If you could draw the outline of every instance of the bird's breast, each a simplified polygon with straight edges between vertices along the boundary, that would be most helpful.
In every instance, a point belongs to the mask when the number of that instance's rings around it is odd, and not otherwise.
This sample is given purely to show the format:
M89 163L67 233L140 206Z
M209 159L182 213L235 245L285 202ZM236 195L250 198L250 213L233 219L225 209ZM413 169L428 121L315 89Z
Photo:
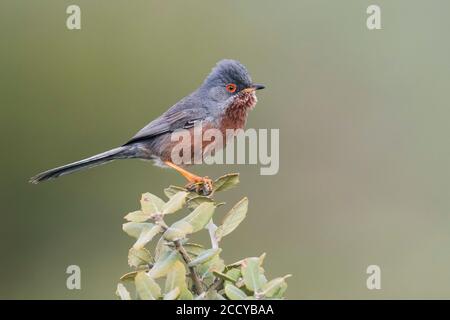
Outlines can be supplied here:
M257 102L256 96L254 92L250 92L248 93L244 93L237 95L230 105L226 109L221 118L220 123L220 130L225 131L228 129L244 129L247 120L248 112L253 109Z
M238 95L226 109L217 121L205 121L201 123L201 132L200 143L196 143L196 132L194 127L187 130L189 139L182 139L182 141L172 141L169 136L165 137L165 142L160 144L161 148L159 154L159 159L166 161L173 161L171 157L174 147L182 158L187 151L193 163L195 154L207 155L212 150L218 151L226 146L228 140L233 137L238 129L244 129L249 111L256 105L257 100L254 92L247 93ZM208 138L206 132L211 129L215 129L220 131L219 135L222 139L218 139L215 134Z

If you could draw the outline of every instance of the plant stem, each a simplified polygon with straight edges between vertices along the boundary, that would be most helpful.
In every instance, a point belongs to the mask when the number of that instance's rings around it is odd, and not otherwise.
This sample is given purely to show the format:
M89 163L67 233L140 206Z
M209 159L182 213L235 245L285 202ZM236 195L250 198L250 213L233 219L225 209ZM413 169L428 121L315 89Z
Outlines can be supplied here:
M215 235L215 233L218 228L213 222L212 218L206 227L207 227L211 241L212 248L215 249L219 248L218 241Z
M194 267L189 267L188 265L190 276L194 284L194 289L196 294L199 295L203 293L204 292L202 283ZM183 246L180 240L176 240L172 242L174 243L176 249L181 255L187 266L191 261L192 261L187 252ZM157 216L152 219L156 222L155 223L159 224L165 232L168 228L167 224L163 220L162 216Z
M208 289L209 290L218 290L219 288L224 282L222 278L217 277L213 283Z
M194 267L190 267L188 266L190 273L190 275L194 284L195 294L199 295L203 293L203 288L202 283L196 272ZM188 264L192 261L185 249L182 245L180 240L176 240L174 241L175 247L180 253L187 265Z

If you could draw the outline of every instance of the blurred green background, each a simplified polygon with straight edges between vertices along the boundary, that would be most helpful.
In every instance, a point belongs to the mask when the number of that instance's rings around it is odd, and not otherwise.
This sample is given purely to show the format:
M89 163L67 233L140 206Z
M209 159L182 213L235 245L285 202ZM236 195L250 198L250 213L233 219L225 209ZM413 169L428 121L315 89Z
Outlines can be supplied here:
M138 209L140 194L147 191L161 195L164 186L184 183L178 174L137 160L118 162L39 185L28 185L27 178L43 170L98 153L127 141L135 132L196 87L220 58L236 58L247 66L255 81L267 84L267 89L259 93L259 103L250 116L249 128L280 128L280 172L274 176L260 176L258 166L199 166L193 171L213 176L236 171L241 172L241 185L221 198L231 205L245 195L250 199L249 215L242 225L223 242L225 259L230 262L267 251L266 270L270 278L292 272L286 297L293 299L332 298L450 298L450 178L449 123L450 55L448 1L375 1L382 8L382 30L370 31L366 28L366 9L373 1L158 1L47 1L2 0L0 4L0 58L1 152L0 298L85 299L113 299L118 278L127 270L127 251L133 240L120 230L125 213ZM82 267L82 290L67 291L65 268L73 263ZM366 288L366 267L372 263L382 267L382 289L370 291ZM78 4L82 11L82 30L66 30L67 5Z

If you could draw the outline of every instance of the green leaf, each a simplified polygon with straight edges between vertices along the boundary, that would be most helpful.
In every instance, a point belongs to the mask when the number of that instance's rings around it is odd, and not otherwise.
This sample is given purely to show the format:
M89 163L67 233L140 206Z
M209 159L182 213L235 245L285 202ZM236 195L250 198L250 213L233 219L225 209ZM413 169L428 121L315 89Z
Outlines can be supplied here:
M172 290L177 287L180 288L184 287L186 284L186 270L182 262L181 262L177 260L173 264L171 269L167 275L167 276L165 284L165 291L166 293Z
M174 263L177 261L178 257L178 253L175 251L169 251L160 257L160 258L154 265L150 270L148 273L149 276L155 279L165 276L170 270Z
M220 278L224 280L224 281L228 281L233 283L235 282L234 278L229 277L227 274L223 274L223 273L217 271L213 271L213 273L215 276Z
M152 240L154 236L155 236L162 231L162 229L159 225L155 225L150 229L146 229L142 231L138 239L133 246L133 248L138 249L143 248L146 244Z
M222 250L223 249L217 248L215 249L209 249L204 251L204 252L199 255L188 264L189 267L192 267L197 265L202 264L212 259L219 254Z
M244 281L245 284L248 289L254 292L258 292L261 288L261 279L260 275L261 275L259 263L259 258L254 257L256 258L248 258L244 260L244 262L241 267L241 271Z
M214 191L216 192L220 191L224 191L232 188L238 184L239 182L239 175L238 173L235 173L231 174L227 174L216 179L213 184L214 186Z
M264 274L262 273L264 273L264 269L260 268L260 281L259 281L261 285L262 288L268 281Z
M139 296L143 300L155 300L161 298L161 290L158 284L146 273L146 272L142 271L137 274L135 278L135 282L136 290Z
M199 231L205 227L205 226L210 220L214 212L215 208L214 204L207 202L205 202L201 204L187 216L182 220L185 221L191 224L193 228L192 233L195 232Z
M244 259L237 261L233 263L226 265L226 270L229 270L233 268L240 268L244 262L246 260Z
M169 188L164 189L164 192L167 197L167 198L171 198L173 196L177 193L181 191L186 191L186 189L181 187L171 185L171 186L167 187Z
M215 279L214 272L214 271L219 272L223 272L225 266L224 263L223 259L221 259L219 255L215 255L210 259L202 264L197 265L196 268L199 275L203 280L203 282L208 284L209 285L213 283L211 282Z
M151 215L143 212L144 211L139 210L127 214L124 218L129 221L134 222L144 222L151 218Z
M184 241L180 240L181 241L184 248L189 255L197 256L203 252L205 250L203 246L199 244L187 242L183 243L183 242ZM169 242L168 245L169 247L174 248L175 248L175 244L173 242ZM183 240L187 240L188 239L183 239Z
M135 271L129 272L125 274L120 277L120 281L128 281L133 280L134 282L134 279L138 272L143 271L148 271L149 269L148 265L144 265L146 266L140 266L140 269Z
M193 298L192 293L188 290L186 282L186 270L184 264L177 260L173 265L167 276L165 284L165 292L169 292L175 288L180 288L180 293L178 297L179 300L192 300Z
M191 255L197 256L203 252L205 251L204 247L201 245L194 243L189 243L191 242L183 244L184 249Z
M237 282L238 280L242 275L240 269L236 268L232 268L226 272L226 276L234 280L231 281L233 282Z
M259 265L262 267L264 260L266 256L266 255L265 251L259 258Z
M120 297L121 300L131 300L131 298L130 294L126 288L123 284L119 283L117 286L116 295Z
M217 207L221 206L225 204L225 202L216 202L212 199L206 196L200 196L196 195L192 197L190 197L188 196L187 204L188 208L193 209L194 209L199 205L204 202L208 202L212 203Z
M154 225L153 223L144 223L130 222L126 222L128 223L124 223L122 228L128 235L137 239L141 234L142 232L146 230L150 230Z
M283 298L283 296L285 292L286 291L288 286L286 282L284 282L280 287L278 291L273 294L272 299L279 299Z
M182 289L178 298L178 300L193 300L194 297L193 296L192 292L186 287L183 289Z
M214 199L213 201L211 198L204 196L197 196L192 198L187 201L187 205L190 209L194 209L199 205L204 202L209 202L214 203Z
M172 241L184 238L187 234L189 234L193 232L193 227L190 223L183 220L180 220L171 225L165 232L164 234L164 238L168 240Z
M180 294L181 292L179 288L177 287L174 288L174 289L164 295L163 300L176 300Z
M217 290L213 290L209 289L206 293L205 298L205 300L226 300L223 296L218 293Z
M221 226L219 226L215 233L218 240L235 230L238 226L244 219L246 215L248 208L248 199L245 197L234 206L225 216Z
M184 191L180 191L171 197L167 203L163 206L162 210L162 214L164 215L173 213L181 209L184 205L185 204L188 193Z
M125 274L120 277L120 281L125 281L134 280L135 276L136 276L138 271L131 271L133 272L129 272Z
M146 265L152 262L152 258L150 253L147 249L143 248L138 249L132 248L129 250L128 259L128 264L133 267L138 267L142 265Z
M155 248L155 259L156 261L166 252L170 250L164 237L164 234L158 241Z
M245 292L235 286L231 284L227 284L225 287L225 292L227 296L230 300L243 300L247 299L247 296Z
M163 200L156 196L150 193L144 193L142 196L140 201L141 205L141 209L144 213L149 215L157 213L161 211L163 206L165 204Z
M288 275L284 277L279 277L272 280L267 283L262 287L262 292L260 293L266 297L272 297L276 294L281 290L287 286L285 279L291 276L292 275ZM284 293L284 292L285 291L281 292Z
M232 284L239 288L243 287L244 285L241 272L240 269L236 268L234 268L225 272L226 276L232 279L232 281L225 280L224 285L231 284Z

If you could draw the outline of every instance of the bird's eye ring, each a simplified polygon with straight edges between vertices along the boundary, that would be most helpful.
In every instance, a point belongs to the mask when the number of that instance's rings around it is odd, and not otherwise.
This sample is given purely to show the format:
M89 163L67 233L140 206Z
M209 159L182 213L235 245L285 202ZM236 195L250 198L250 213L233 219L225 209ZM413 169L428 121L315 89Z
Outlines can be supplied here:
M236 91L237 87L235 84L231 83L226 85L226 90L231 93L234 93Z

